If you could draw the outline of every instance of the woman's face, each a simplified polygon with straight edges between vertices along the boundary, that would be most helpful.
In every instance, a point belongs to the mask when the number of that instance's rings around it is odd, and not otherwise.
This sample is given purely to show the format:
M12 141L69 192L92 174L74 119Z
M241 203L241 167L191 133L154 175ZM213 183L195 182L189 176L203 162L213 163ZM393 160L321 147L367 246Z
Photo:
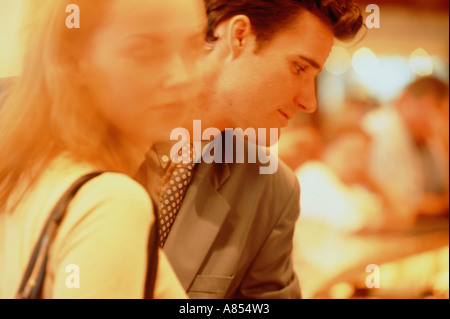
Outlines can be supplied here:
M145 152L149 149L154 142L169 140L171 131L178 127L189 128L192 122L191 114L200 101L202 89L199 62L203 49L206 20L203 0L114 0L109 7L102 24L94 33L85 57L80 62L82 78L94 99L95 104L106 119L112 123L125 138Z

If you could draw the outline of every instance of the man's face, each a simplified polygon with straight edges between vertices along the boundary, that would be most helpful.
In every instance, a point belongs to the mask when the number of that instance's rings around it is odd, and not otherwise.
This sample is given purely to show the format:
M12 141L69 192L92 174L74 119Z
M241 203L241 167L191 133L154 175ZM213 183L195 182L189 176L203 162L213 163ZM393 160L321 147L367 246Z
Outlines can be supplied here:
M301 13L293 24L279 33L259 51L255 50L257 44L253 37L246 44L237 58L229 58L222 62L218 75L210 85L208 109L212 116L217 119L217 127L224 128L281 128L287 126L289 121L299 111L310 113L314 112L317 106L315 84L315 79L325 63L333 45L334 37L331 29L314 15L306 11ZM214 47L206 59L207 64L217 63L220 55L215 52L224 45L216 42ZM218 41L227 41L220 37Z

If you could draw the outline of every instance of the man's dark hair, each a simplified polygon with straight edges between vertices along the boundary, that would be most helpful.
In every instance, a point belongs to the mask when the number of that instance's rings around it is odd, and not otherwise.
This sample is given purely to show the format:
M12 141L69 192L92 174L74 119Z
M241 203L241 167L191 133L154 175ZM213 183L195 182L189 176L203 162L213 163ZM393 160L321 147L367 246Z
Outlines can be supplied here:
M208 18L207 41L212 42L218 40L214 35L215 28L221 23L228 20L237 15L244 15L248 17L252 24L252 30L255 35L260 49L266 43L273 39L275 35L295 21L302 10L306 10L314 14L330 27L333 32L335 37L340 40L348 40L354 38L363 25L363 20L360 8L351 0L205 0Z

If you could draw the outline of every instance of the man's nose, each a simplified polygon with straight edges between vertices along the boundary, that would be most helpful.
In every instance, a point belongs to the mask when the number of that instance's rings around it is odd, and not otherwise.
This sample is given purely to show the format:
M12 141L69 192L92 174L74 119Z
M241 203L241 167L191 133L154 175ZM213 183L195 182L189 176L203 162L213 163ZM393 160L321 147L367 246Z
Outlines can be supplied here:
M300 108L300 112L301 111L308 113L313 113L317 110L317 106L316 85L315 80L311 80L307 84L303 84L299 87L295 101L296 106Z

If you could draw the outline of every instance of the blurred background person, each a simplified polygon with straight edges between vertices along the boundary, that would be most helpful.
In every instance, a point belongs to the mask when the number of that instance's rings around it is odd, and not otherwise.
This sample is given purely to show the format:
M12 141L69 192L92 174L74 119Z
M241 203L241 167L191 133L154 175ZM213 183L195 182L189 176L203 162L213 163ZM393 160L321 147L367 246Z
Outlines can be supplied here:
M327 226L333 231L353 233L366 230L382 230L411 224L396 215L396 204L393 200L369 175L368 161L372 142L370 136L357 126L349 126L340 129L332 135L331 140L327 141L320 157L316 160L307 161L296 172L302 189L301 204L302 212L299 222L312 221Z
M408 85L394 105L387 105L371 112L363 119L363 125L374 141L374 148L370 162L372 176L387 190L403 202L404 213L413 216L417 214L434 215L441 215L448 214L449 197L448 192L448 154L444 129L448 121L443 117L445 113L443 105L448 99L448 84L434 77L422 77Z
M138 0L134 1L78 0L50 1L36 3L27 25L29 35L23 72L8 92L0 116L0 298L13 298L17 292L31 253L53 206L73 181L90 172L104 171L108 172L87 183L72 201L50 250L42 298L143 298L147 272L148 234L155 221L151 201L144 188L132 179L152 144L162 138L166 138L174 127L187 125L188 115L197 104L201 89L197 64L201 52L206 19L202 0L175 1ZM186 296L163 252L159 251L160 258L154 297L159 298L182 298ZM79 30L66 28L66 5L77 3L82 14L82 26ZM79 266L81 286L77 290L66 287L66 267L73 264Z

